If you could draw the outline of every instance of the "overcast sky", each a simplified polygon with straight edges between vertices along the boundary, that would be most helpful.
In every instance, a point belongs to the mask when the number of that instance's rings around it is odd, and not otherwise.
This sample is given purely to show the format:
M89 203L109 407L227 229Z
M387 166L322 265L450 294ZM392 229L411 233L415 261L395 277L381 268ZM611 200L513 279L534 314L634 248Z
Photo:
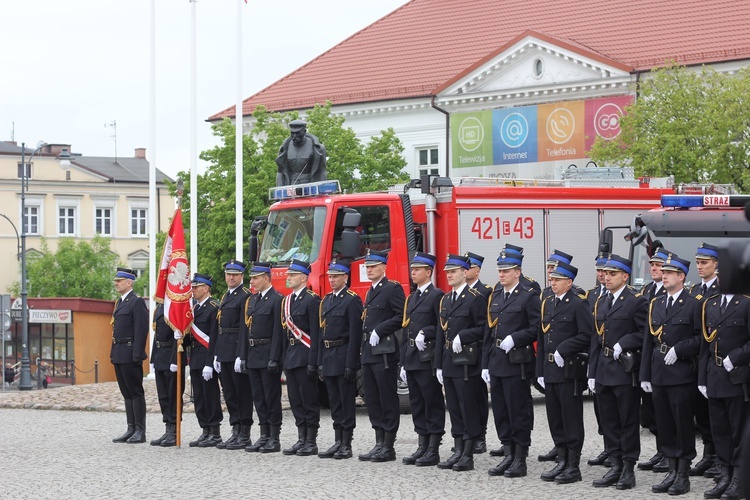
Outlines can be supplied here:
M34 148L38 141L72 144L73 152L93 156L115 156L114 128L107 125L117 122L117 156L132 157L136 147L149 147L149 98L150 0L0 0L0 37L3 69L0 78L0 140L14 140ZM243 7L243 100L407 2L403 0L249 0ZM147 150L147 157L170 176L189 168L190 56L190 0L156 0L156 156ZM197 82L198 152L208 149L217 143L205 118L235 103L236 75L236 0L203 0L197 3ZM199 173L205 169L199 160Z

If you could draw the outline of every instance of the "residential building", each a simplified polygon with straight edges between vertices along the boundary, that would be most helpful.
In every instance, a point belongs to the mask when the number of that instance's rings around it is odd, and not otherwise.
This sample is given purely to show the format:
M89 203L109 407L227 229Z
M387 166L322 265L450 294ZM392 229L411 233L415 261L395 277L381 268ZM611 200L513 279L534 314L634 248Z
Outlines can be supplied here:
M145 270L149 261L149 165L143 148L136 149L133 158L94 157L73 153L69 167L62 169L58 158L63 149L71 151L70 145L50 144L44 146L28 160L33 148L26 148L26 173L29 179L26 200L27 257L40 251L41 237L46 238L50 250L55 251L61 238L74 238L78 240L90 240L97 234L111 238L111 250L118 255L120 262L140 273ZM22 219L21 180L23 173L21 147L14 143L0 141L0 214L6 215L20 235ZM0 258L4 264L4 272L0 273L0 293L8 293L12 283L20 281L20 266L18 240L14 229L8 221L0 218ZM154 231L166 231L175 205L165 183L170 178L156 170L157 194L155 202L157 226ZM35 297L33 283L29 283L29 297Z
M244 101L243 114L244 127L252 126L252 111L261 104L271 111L307 110L330 99L333 113L344 116L348 125L364 141L391 126L403 143L407 170L412 177L428 174L514 178L554 178L572 164L583 168L588 162L587 152L597 135L607 139L619 135L619 116L635 97L635 84L657 67L675 63L697 68L704 64L729 73L748 65L750 58L750 2L689 0L654 2L646 0L562 0L553 4L545 0L477 0L465 3L447 0L412 0ZM236 116L233 105L209 117L209 122Z

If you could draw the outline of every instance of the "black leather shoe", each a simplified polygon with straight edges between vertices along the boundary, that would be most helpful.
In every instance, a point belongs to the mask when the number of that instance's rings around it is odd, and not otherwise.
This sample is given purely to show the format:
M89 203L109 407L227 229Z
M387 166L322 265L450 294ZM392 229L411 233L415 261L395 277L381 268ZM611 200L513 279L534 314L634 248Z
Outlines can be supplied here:
M553 448L547 453L538 455L538 461L555 461L557 457L557 448Z
M339 429L335 429L335 441L333 445L326 450L318 453L318 458L333 458L334 454L338 451L341 446L343 430Z
M208 427L204 428L202 433L196 440L189 442L189 447L196 447L203 441L208 437Z
M669 472L660 483L652 486L652 493L666 493L672 485L676 479L677 475L677 458L669 458Z
M668 460L665 456L661 461L653 466L651 470L655 473L665 473L669 471L669 465Z
M634 473L635 464L635 460L628 459L623 461L623 469L619 479L616 484L616 490L625 490L634 488L636 484L636 479Z
M361 454L357 457L361 461L368 461L375 455L379 452L383 445L385 431L381 429L376 429L375 431L376 441L374 446L369 452Z
M475 447L475 442L472 440L465 440L463 447L464 451L462 455L456 463L452 466L452 470L461 472L462 471L468 471L474 469L474 462L473 458Z
M590 466L602 466L609 455L608 454L606 450L604 450L596 457L588 460L587 463Z
M623 471L623 462L621 457L616 457L610 456L612 466L602 478L593 481L592 485L595 487L607 487L616 485Z
M678 463L676 478L673 484L668 490L668 494L673 496L687 494L690 490L690 482L688 472L690 468L690 460L679 460Z
M543 481L551 482L567 468L567 454L568 452L566 448L559 448L561 449L556 449L555 454L557 461L556 465L550 470L542 473L540 477Z
M474 454L482 454L487 452L486 439L482 439L480 440L475 441L474 450Z
M427 449L429 439L428 435L418 435L418 448L413 454L403 458L401 462L407 465L415 465L417 459L423 456Z
M513 478L523 477L527 475L527 465L526 460L528 453L528 447L526 446L515 445L513 452L513 460L509 468L503 474L504 477Z
M504 456L504 447L499 447L501 448L491 450L489 451L489 455L495 457L499 457Z
M511 465L513 462L513 450L514 444L508 445L503 445L504 453L504 458L498 465L493 468L488 470L488 474L491 476L502 476L505 472Z
M661 452L658 452L648 460L643 462L638 463L637 468L640 470L652 470L654 466L658 464L662 460L664 456Z

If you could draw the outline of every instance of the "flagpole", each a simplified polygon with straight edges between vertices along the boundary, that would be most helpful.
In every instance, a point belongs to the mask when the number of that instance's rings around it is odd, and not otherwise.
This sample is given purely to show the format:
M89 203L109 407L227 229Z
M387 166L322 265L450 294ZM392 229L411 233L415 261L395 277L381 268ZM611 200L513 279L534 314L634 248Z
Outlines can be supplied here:
M236 191L235 195L236 199L236 216L235 220L236 228L236 247L235 258L242 262L243 246L243 119L242 86L242 16L243 0L237 0L236 27L236 115L235 123L236 127L235 133L236 135L235 160L236 167L235 177Z
M150 261L148 278L149 288L149 317L153 321L155 309L155 303L153 299L156 287L156 276L157 272L155 268L156 242L157 223L156 218L156 91L156 51L155 47L156 27L155 0L150 1L150 40L149 89L149 204L148 212L149 222L149 255ZM154 337L154 332L150 330L149 346L153 345ZM151 371L148 376L152 380L155 374Z
M182 413L183 373L182 358L184 350L183 343L184 333L177 341L177 350L176 363L177 367L176 378L177 376L176 389L177 392L176 397L176 447L181 448L181 427ZM177 200L178 206L177 210L180 211L182 206L183 186L182 180L178 184L177 192L178 198ZM184 231L185 230L181 227L177 229Z
M198 190L197 181L197 71L196 0L191 0L191 66L190 107L190 244L191 248L190 255L190 261L197 270L198 256L197 218L198 211L197 192Z

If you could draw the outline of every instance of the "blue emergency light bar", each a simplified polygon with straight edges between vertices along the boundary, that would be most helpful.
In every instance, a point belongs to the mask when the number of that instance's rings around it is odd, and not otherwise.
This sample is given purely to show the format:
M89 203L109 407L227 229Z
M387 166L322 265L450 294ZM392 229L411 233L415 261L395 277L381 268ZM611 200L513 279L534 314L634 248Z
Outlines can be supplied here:
M319 182L300 184L270 188L268 192L269 200L278 201L287 199L313 197L323 195L335 194L341 192L340 184L338 180L329 180Z
M662 195L661 200L662 207L683 208L740 208L744 207L746 203L750 202L750 196L744 195L720 195L713 194L709 195Z

